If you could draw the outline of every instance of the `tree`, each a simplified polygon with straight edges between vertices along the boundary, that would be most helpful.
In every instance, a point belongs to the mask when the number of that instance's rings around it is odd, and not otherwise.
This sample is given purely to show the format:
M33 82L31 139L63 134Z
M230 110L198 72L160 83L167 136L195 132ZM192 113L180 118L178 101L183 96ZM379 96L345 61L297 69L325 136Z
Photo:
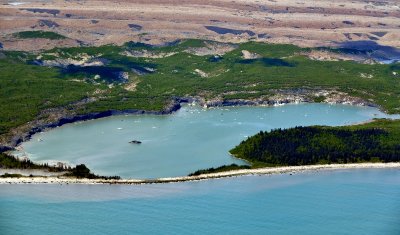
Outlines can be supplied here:
M87 168L86 165L82 164L75 166L75 169L73 169L73 175L79 178L88 178L86 177L90 176L90 169Z

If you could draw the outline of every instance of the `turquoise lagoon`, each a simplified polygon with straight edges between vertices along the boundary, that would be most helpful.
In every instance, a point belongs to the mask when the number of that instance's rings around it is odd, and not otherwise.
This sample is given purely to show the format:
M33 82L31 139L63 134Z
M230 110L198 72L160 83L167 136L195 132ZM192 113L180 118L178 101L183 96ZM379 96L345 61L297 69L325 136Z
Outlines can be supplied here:
M22 144L23 149L15 154L21 156L27 156L35 162L65 162L72 165L84 163L97 174L104 175L118 175L124 178L154 178L176 176L183 176L200 169L235 163L240 164L246 163L230 156L228 151L246 138L262 130L266 130L304 125L343 125L366 121L374 118L389 117L375 108L344 105L312 104L298 104L275 107L228 107L205 109L198 106L185 106L177 112L170 115L136 115L118 116L83 122L70 124L48 131L34 135L30 141ZM140 140L142 144L130 144L131 140Z

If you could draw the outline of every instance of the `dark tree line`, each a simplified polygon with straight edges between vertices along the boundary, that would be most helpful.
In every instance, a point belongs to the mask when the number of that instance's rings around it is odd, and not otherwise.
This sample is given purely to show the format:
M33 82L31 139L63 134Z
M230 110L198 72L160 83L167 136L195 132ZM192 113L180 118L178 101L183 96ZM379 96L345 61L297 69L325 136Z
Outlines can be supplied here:
M213 168L204 169L195 171L195 172L189 174L188 176L197 176L203 174L215 173L227 171L243 169L250 169L251 167L252 166L244 165L240 165L240 166L236 164L232 164L230 165L224 165L219 167Z
M42 164L33 163L31 160L27 159L19 159L11 155L4 153L0 153L0 168L19 169L46 169L53 172L68 171L72 169L70 166L50 166L46 163Z
M255 162L256 161L276 165L304 165L324 163L349 163L379 161L386 162L400 161L400 140L396 141L396 136L392 136L390 132L380 129L373 128L354 130L344 128L324 127L298 127L289 129L277 129L270 132L261 132L249 138L230 151L234 156Z
M33 162L28 159L17 159L16 157L9 155L5 153L0 153L0 168L9 169L40 169L47 170L53 172L62 172L66 171L65 176L70 176L79 178L100 179L120 179L120 176L102 176L96 175L89 170L84 164L77 165L74 167L64 165L60 166L51 166L46 163L42 164L37 164Z
M70 173L64 174L67 176L71 176L79 178L98 179L121 179L121 177L117 176L102 176L96 175L93 173L91 173L90 169L85 166L87 165L81 164L80 165L76 165L76 167L71 170Z

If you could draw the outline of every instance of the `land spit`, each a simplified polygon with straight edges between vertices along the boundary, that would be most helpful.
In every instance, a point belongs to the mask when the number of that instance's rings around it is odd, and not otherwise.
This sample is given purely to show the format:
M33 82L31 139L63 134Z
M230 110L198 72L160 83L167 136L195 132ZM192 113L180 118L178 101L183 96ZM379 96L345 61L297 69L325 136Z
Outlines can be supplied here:
M64 177L61 176L57 177L30 177L8 178L0 178L0 184L115 184L138 185L143 184L166 183L170 183L216 179L230 177L235 177L249 175L262 175L285 174L292 174L315 171L339 170L358 169L381 169L385 168L400 169L400 162L394 162L392 163L362 163L340 164L313 165L297 166L267 167L268 168L247 169L237 170L192 176L151 179L122 179L116 180L112 179L108 180L102 179L84 179Z

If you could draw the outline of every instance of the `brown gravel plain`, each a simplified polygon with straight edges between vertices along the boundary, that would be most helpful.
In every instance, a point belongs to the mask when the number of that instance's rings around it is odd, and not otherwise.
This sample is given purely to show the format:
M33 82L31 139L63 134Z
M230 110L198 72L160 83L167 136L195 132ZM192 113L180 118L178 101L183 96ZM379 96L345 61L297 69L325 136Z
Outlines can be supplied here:
M0 5L0 42L5 50L32 50L47 49L57 46L100 45L112 43L119 44L129 41L140 41L152 44L159 44L185 38L193 38L208 39L220 41L239 42L250 40L262 41L274 43L288 43L306 47L321 46L331 46L348 41L371 40L383 45L400 47L400 0L237 0L98 0L1 0ZM68 40L22 39L13 38L10 34L27 30L44 30L57 32L68 37ZM224 28L222 33L207 29L206 25Z

